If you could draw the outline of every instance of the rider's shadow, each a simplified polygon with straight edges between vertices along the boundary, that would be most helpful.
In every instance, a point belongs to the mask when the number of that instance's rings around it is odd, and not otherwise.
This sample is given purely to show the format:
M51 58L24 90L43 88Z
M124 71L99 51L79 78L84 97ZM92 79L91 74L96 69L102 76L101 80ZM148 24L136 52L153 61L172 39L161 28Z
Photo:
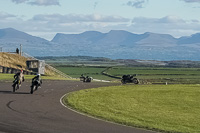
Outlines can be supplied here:
M31 94L27 92L18 92L6 91L0 91L0 94Z

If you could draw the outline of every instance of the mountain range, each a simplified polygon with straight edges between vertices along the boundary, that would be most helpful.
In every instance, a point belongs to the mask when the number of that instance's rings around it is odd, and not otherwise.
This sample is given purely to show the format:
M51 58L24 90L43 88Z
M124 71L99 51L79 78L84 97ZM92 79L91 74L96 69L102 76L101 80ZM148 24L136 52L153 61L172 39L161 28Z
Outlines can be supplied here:
M0 29L0 46L5 52L14 51L21 43L23 46L23 51L33 56L84 56L105 57L113 59L132 59L155 60L200 60L199 50L200 52L200 33L192 34L194 35L176 38L168 34L159 34L155 33L147 32L143 34L136 34L129 32L121 30L112 30L107 33L103 33L96 31L88 31L78 34L67 34L57 33L54 38L50 41L44 39L39 37L33 36L18 30L12 28L8 28L4 29Z

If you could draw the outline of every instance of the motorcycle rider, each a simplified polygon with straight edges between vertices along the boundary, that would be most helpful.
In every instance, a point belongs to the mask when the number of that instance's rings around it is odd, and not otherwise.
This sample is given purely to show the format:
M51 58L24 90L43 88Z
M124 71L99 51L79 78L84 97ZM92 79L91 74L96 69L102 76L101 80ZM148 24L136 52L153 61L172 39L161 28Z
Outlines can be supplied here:
M19 84L20 87L21 85L21 83L25 81L23 71L22 69L21 71L15 74L14 77L14 82L13 80L14 84L12 85L13 87L17 84Z
M38 74L32 79L32 83L31 87L34 87L32 86L37 85L41 87L42 81L41 76L42 75Z

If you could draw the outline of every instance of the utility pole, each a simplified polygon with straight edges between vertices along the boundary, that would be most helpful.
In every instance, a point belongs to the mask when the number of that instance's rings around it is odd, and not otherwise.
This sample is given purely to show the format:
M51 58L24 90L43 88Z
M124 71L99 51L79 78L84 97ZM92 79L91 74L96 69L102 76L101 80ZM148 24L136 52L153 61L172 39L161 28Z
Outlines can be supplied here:
M22 44L20 44L20 54L22 57Z

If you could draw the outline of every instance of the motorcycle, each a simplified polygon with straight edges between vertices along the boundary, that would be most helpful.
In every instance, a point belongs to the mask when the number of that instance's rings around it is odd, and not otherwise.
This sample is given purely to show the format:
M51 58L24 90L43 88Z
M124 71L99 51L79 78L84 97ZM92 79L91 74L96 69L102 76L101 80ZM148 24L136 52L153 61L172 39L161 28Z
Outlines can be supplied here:
M86 76L86 77L82 75L81 74L80 81L87 82L91 82L92 81L92 77Z
M31 89L30 94L34 94L32 93L37 90L40 85L39 81L38 80L34 80L33 82L32 80L32 85L30 87Z
M133 78L137 75L131 75L133 76L129 75L123 75L122 78L121 83L122 81L122 84L130 83L139 84L139 80L137 78Z
M17 79L16 78L13 82L12 88L13 86L13 92L14 92L20 88L20 81Z

